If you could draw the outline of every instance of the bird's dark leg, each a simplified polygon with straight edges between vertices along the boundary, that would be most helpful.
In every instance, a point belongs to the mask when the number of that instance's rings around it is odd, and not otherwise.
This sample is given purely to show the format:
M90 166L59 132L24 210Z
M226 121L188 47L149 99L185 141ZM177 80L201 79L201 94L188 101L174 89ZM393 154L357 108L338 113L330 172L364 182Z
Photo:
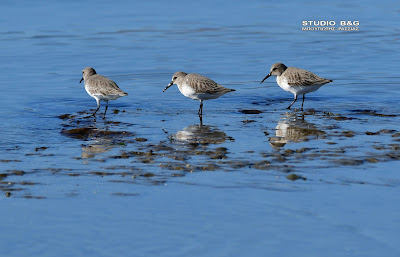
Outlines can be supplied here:
M297 95L295 95L294 100L287 108L288 109L290 109L293 104L297 101Z
M91 115L95 117L95 115L100 108L100 100L97 100L96 98L97 103L97 107L96 111Z
M303 107L305 99L305 94L303 94L303 98L302 103L301 110L303 110Z
M202 116L203 106L203 100L200 100L200 106L198 111L198 115L201 116Z
M104 114L103 119L105 119L105 117L108 107L108 101L106 101L106 106Z

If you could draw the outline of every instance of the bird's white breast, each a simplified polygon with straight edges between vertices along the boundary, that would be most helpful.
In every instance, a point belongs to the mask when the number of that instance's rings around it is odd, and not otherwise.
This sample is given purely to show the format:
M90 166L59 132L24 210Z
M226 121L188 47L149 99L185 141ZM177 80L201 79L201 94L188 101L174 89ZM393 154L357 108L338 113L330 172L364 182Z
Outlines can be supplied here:
M296 92L293 92L293 87L289 85L287 80L286 77L282 76L277 76L276 79L278 85L284 90L288 92L294 93Z
M178 88L181 93L185 96L192 99L196 100L200 100L197 96L197 94L195 90L186 83L182 83L181 85L178 85Z
M86 91L89 95L97 100L103 100L105 101L114 100L120 97L122 96L118 95L105 95L98 92L96 92L100 90L89 90L90 86L85 83L85 89Z
M295 86L291 86L289 85L286 77L284 76L277 76L276 80L279 86L284 90L288 92L290 92L296 95L300 95L315 91L319 89L322 85L318 84L313 85Z
M85 81L85 89L88 94L92 97L93 97L93 96L90 91L89 89L89 85L88 84L87 85Z

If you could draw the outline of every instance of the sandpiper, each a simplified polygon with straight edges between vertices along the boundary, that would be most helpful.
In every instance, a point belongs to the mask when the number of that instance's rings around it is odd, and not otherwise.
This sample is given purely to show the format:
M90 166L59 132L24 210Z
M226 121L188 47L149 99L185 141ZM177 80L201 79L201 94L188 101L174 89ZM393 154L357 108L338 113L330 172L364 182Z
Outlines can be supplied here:
M188 74L180 71L175 73L172 77L172 81L168 85L163 91L164 92L175 83L178 87L179 91L185 96L192 99L200 101L200 106L198 112L199 116L202 116L203 100L215 99L227 93L233 91L237 91L234 89L225 88L214 81L204 76L197 74L192 73Z
M296 102L298 95L303 95L303 99L301 109L303 109L304 102L305 98L305 94L318 90L322 86L333 81L331 80L325 79L309 71L293 67L288 67L281 63L276 63L272 65L272 66L269 74L262 80L260 84L264 82L268 77L273 76L277 76L276 80L279 86L284 90L290 92L294 94L294 101L286 109L290 109L292 105Z
M128 95L127 93L122 91L114 81L96 73L94 69L90 67L86 67L83 71L83 76L79 83L81 83L84 79L85 89L90 96L96 99L97 105L97 109L91 116L95 116L100 107L100 101L102 100L107 103L104 114L103 119L105 118L106 113L108 106L108 100L114 100L120 97Z

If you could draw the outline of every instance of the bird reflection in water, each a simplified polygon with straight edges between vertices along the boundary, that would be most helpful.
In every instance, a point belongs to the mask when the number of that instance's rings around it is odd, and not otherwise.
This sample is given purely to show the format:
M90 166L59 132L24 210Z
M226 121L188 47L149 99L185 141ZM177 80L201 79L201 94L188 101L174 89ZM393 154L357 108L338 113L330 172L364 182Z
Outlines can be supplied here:
M283 147L286 144L292 142L297 143L307 141L313 138L317 138L325 134L325 132L318 129L316 125L305 120L304 113L287 113L283 115L280 121L279 121L275 131L275 136L269 138L270 145L275 148Z
M132 136L132 133L125 131L114 131L110 130L106 127L102 129L94 126L87 126L89 127L84 127L69 129L64 129L60 133L68 137L82 140L88 143L82 146L82 153L81 158L86 159L95 157L98 154L104 153L109 151L114 147L122 145L126 141L126 137Z
M108 152L109 151L116 146L112 144L112 140L108 139L104 139L100 138L101 139L97 139L90 141L90 143L82 146L82 151L81 158L86 159L94 158L96 155Z
M234 141L233 137L228 136L222 131L217 128L217 127L209 125L204 125L200 117L200 123L188 126L179 131L175 134L170 137L170 139L187 144L195 145L197 144L202 145L215 144L219 144L223 143L227 140Z

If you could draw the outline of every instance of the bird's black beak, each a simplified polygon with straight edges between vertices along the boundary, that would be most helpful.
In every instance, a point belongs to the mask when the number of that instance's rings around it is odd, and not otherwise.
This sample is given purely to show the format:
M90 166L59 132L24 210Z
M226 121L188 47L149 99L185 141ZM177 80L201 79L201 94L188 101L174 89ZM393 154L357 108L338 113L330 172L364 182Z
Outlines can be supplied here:
M271 73L270 73L259 83L261 84L269 77L271 76Z
M173 81L171 81L168 85L163 91L164 92L170 87L173 85Z
M84 79L85 78L82 78L79 83L81 83Z

